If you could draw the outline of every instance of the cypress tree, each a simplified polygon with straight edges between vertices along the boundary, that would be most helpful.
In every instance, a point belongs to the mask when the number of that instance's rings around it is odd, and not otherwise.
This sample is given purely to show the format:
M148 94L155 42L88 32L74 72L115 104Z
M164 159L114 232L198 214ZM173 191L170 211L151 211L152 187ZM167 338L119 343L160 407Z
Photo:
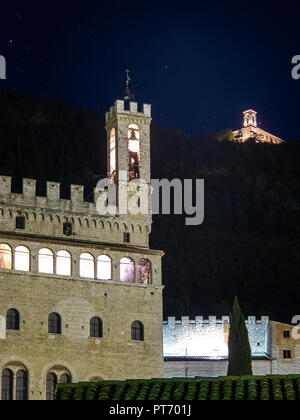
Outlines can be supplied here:
M236 376L251 375L253 374L252 367L252 354L249 339L248 331L245 323L245 319L240 308L237 297L236 296L234 302L230 318L229 348L229 359L228 376Z

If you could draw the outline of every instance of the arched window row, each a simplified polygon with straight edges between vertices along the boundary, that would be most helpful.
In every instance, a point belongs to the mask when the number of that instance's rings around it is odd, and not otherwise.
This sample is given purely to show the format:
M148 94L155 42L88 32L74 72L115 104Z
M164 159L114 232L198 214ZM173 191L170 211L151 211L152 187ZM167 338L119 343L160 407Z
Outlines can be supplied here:
M44 274L67 276L72 276L72 254L66 250L60 250L55 253L50 248L41 248L38 253L38 272ZM81 278L102 280L105 281L113 280L112 269L112 258L107 255L101 255L96 258L90 253L82 253L79 258L79 274ZM121 282L129 283L152 284L152 263L147 259L143 258L138 262L136 270L136 264L130 257L123 257L119 263L119 273ZM26 246L18 246L14 249L9 245L4 243L0 245L0 269L12 270L13 268L17 271L29 272L31 268L31 252Z

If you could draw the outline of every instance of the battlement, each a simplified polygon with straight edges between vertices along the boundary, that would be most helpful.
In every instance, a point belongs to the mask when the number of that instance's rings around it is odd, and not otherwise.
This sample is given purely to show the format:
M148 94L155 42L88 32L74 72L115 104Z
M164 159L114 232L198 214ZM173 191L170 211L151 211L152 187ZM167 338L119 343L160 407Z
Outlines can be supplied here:
M224 324L230 322L230 316L222 316L222 318L218 318L215 316L209 316L207 320L202 316L196 316L195 319L191 319L188 317L183 316L179 321L174 317L168 317L167 321L163 323L165 326L175 327L177 325L205 325ZM262 316L261 319L258 319L254 316L249 316L246 320L246 324L253 325L269 325L269 316Z
M182 317L179 321L174 317L170 317L163 324L164 348L164 357L183 357L188 356L218 358L222 357L224 358L228 357L228 342L230 327L230 316L224 316L218 319L216 316L211 316L206 319L201 316L197 316L194 320L187 317ZM250 344L253 356L264 357L269 354L269 316L264 316L258 319L254 316L249 316L245 322L248 330Z
M129 102L129 109L125 109L125 101L123 100L116 100L114 104L110 109L110 111L105 114L106 122L107 124L116 114L131 115L138 116L142 117L151 118L151 105L147 104L143 104L143 111L141 112L138 111L138 103L136 102Z
M24 178L23 181L23 194L19 194L12 192L12 178L9 176L0 176L0 202L8 202L12 201L16 204L20 204L24 203L28 206L32 201L32 205L44 205L49 204L49 208L54 206L59 207L63 206L64 209L72 209L77 206L86 208L95 207L94 203L84 203L84 186L78 185L70 185L70 200L61 199L60 191L61 189L61 183L47 181L47 197L40 197L36 196L36 180ZM95 193L94 201L96 202L97 196Z

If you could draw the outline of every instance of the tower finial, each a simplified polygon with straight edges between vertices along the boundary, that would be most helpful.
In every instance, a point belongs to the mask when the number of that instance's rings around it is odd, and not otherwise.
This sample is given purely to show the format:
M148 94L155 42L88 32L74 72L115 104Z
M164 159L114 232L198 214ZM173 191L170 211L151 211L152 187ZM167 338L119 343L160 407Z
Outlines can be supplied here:
M134 99L134 94L130 92L129 83L130 85L131 79L129 75L130 71L131 70L126 69L125 71L126 75L126 88L125 93L124 100L127 100Z

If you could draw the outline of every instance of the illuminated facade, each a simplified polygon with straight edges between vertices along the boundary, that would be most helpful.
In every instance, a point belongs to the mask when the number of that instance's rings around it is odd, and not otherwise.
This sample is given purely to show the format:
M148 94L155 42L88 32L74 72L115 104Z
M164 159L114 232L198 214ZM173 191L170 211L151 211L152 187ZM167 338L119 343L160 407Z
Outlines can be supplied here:
M228 359L229 317L225 316L220 319L213 316L206 319L197 316L195 321L183 316L180 321L170 317L163 325L164 349L164 377L193 377L197 376L210 377L227 375ZM262 317L260 321L254 317L249 317L246 321L253 358L253 371L255 375L278 374L287 374L300 373L300 334L297 339L293 339L293 326L270 321L268 317Z
M116 101L106 116L108 177L116 181L118 193L117 214L100 215L96 208L100 192L96 188L93 202L84 202L84 186L71 185L70 200L61 199L59 182L47 182L47 197L36 196L36 180L23 179L23 194L12 193L10 177L0 175L0 400L53 400L56 383L118 379L162 377L163 372L162 317L162 291L161 260L164 252L149 249L149 237L151 230L152 218L150 213L134 215L124 211L120 196L126 188L129 198L150 186L150 139L151 105L145 105L139 113L137 103L130 102L127 110L124 101ZM127 184L132 178L136 181L134 185ZM146 201L150 210L150 193Z
M281 139L265 131L258 127L257 118L257 112L250 110L243 112L243 127L239 130L234 131L234 136L236 141L243 143L251 140L257 143L261 143L280 144L285 142Z

